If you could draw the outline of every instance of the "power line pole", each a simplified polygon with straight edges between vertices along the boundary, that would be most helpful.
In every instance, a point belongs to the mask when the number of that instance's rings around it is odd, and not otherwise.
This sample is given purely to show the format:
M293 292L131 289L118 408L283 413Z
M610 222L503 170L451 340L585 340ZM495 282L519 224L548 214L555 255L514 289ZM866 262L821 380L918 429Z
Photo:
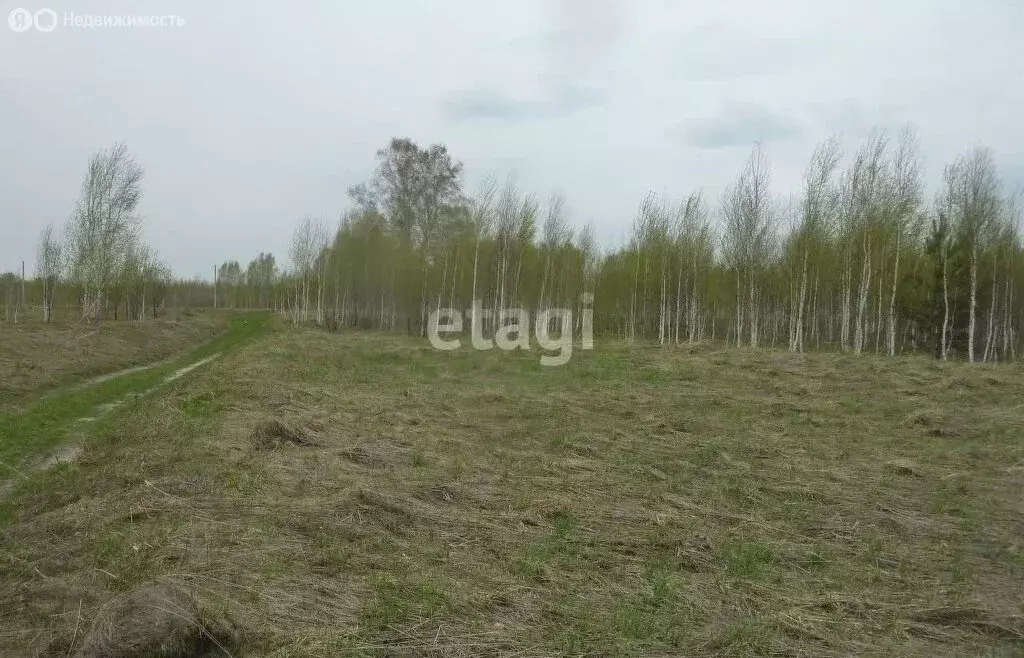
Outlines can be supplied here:
M213 270L214 270L213 287L213 308L216 309L217 307L217 267L218 266L214 265Z

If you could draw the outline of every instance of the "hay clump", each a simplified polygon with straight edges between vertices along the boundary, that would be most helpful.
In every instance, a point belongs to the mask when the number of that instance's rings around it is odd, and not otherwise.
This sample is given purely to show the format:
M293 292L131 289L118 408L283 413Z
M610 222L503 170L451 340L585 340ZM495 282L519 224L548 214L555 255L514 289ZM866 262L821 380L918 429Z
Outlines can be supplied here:
M155 583L115 597L101 607L89 631L84 637L76 655L82 658L129 658L139 656L149 656L167 658L194 658L232 655L231 647L236 646L237 638L227 623L210 619L202 613L194 599L176 588Z
M249 436L249 443L254 450L273 450L287 445L306 446L316 446L320 444L311 437L308 431L301 427L294 428L276 419L271 419L258 422Z

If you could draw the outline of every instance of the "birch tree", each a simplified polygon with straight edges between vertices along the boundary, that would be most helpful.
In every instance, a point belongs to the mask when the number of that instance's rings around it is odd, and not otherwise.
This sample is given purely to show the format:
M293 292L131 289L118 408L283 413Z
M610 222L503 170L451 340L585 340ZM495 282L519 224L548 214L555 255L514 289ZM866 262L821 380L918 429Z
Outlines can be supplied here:
M969 265L969 316L967 332L967 351L969 364L976 362L975 345L977 329L978 268L979 250L983 247L989 231L999 216L1001 203L1000 186L991 152L986 149L977 149L967 155L963 156L947 168L945 173L944 200L940 203L948 209L959 246L967 256Z
M818 146L805 173L803 198L800 210L800 223L796 230L795 240L797 244L800 270L796 306L795 328L790 347L791 351L804 351L804 313L808 291L808 270L812 252L819 253L822 245L829 237L834 227L838 209L838 194L833 179L841 154L838 138L833 137Z
M306 214L295 229L289 249L294 287L292 306L292 319L293 325L308 321L309 302L310 290L312 285L313 269L317 257L318 245L318 235L317 222L310 216Z
M489 235L493 222L493 205L497 190L497 185L493 177L487 177L471 202L470 214L473 243L473 255L470 328L471 334L478 330L478 286L480 251L482 241Z
M886 210L890 227L895 234L894 261L888 312L888 354L893 357L896 352L896 304L901 251L907 233L916 234L915 221L920 218L918 212L921 201L921 162L918 150L916 134L909 127L901 135L900 142L893 159Z
M58 284L64 269L62 246L54 235L54 228L52 224L45 227L40 234L37 252L36 275L42 285L42 313L43 321L48 323L52 320L54 303Z
M82 317L84 321L98 322L103 316L107 293L123 260L139 238L140 218L135 211L142 197L143 169L129 152L125 144L120 143L107 150L98 152L91 157L79 201L67 226L66 237L71 276L80 286L82 293Z
M759 315L760 275L771 250L778 210L770 191L771 173L767 155L762 146L757 144L735 183L723 195L722 212L724 223L724 248L736 274L736 342L741 345L745 319L748 328L750 347L757 347L759 342ZM748 307L745 315L743 310L745 302Z

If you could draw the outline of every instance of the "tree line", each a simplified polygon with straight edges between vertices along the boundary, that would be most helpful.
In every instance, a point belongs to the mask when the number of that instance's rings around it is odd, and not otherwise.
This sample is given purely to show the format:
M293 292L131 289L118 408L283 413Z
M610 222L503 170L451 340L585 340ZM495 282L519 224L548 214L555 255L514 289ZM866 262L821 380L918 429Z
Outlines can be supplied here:
M494 331L504 309L579 308L592 297L595 333L668 345L718 340L734 345L786 347L791 350L827 349L892 355L916 352L983 362L1015 360L1024 306L1017 293L1024 275L1018 198L1002 185L991 151L978 147L945 166L938 194L926 199L921 153L913 130L893 136L879 130L847 154L838 138L825 139L811 154L799 193L785 197L773 189L769 154L758 144L731 184L714 200L698 190L678 201L649 194L640 203L626 244L606 250L598 245L592 227L572 224L564 197L556 193L543 200L521 190L514 176L489 178L472 191L464 189L463 166L440 144L425 146L397 137L377 153L376 167L367 181L348 190L350 206L336 226L306 215L297 223L284 265L264 252L245 265L231 260L216 267L214 282L173 280L168 269L138 239L137 208L142 171L121 144L92 158L81 197L60 243L49 228L41 237L36 285L52 308L53 291L63 286L73 293L85 318L155 314L165 304L279 309L296 323L387 329L423 335L430 312L447 306L470 312L468 326Z
M556 307L580 308L584 293L593 293L594 331L633 340L652 340L662 344L715 340L740 345L882 353L933 352L937 358L962 357L972 362L1016 359L1023 308L1017 292L1024 274L1018 199L1002 188L991 151L976 148L945 167L941 189L934 199L925 199L922 159L915 134L909 128L893 139L879 130L845 159L838 138L825 139L811 155L799 194L785 199L772 189L772 171L766 150L757 145L732 184L714 201L697 190L681 202L649 195L640 203L627 244L605 252L598 248L592 228L571 225L564 197L556 194L543 201L520 190L513 176L499 183L491 179L468 195L461 189L461 167L440 144L424 148L406 139L396 139L378 153L378 166L370 180L349 190L352 206L335 231L307 217L297 226L290 249L288 310L293 320L422 332L430 310L445 307L471 309L474 300L491 313L470 320L493 330L501 309L518 306L535 312Z

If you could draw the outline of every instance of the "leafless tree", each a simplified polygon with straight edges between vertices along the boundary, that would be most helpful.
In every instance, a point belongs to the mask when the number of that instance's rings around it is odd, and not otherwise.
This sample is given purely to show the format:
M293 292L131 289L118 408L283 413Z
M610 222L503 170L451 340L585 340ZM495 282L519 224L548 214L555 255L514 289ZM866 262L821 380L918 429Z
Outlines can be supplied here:
M141 222L136 210L142 196L143 169L129 152L125 144L119 143L108 150L100 151L91 157L79 200L66 229L70 276L82 287L82 321L99 321L103 315L108 291L115 278L121 263L138 239Z
M57 287L64 268L62 245L54 235L54 228L52 224L45 227L40 234L36 266L37 276L42 285L42 306L43 320L48 323L52 320L52 316Z
M968 361L973 363L975 359L975 349L978 279L978 252L988 236L989 231L995 224L1001 212L1000 184L991 152L986 149L977 149L946 168L944 196L939 204L948 209L956 236L961 248L967 254L970 268L968 342Z
M760 274L773 246L774 231L778 218L777 204L770 191L771 171L767 155L762 145L757 144L735 183L727 189L723 196L722 213L724 220L724 249L734 270L737 284L736 313L736 341L740 345L744 326L743 303L746 296L747 310L746 322L749 327L750 346L757 347L759 340L759 308Z
M805 175L804 197L802 201L800 222L795 235L799 249L800 269L795 326L791 346L791 351L804 351L804 314L808 291L808 274L810 257L828 237L833 229L838 209L838 196L833 177L841 155L838 139L834 137L827 140L817 147Z

